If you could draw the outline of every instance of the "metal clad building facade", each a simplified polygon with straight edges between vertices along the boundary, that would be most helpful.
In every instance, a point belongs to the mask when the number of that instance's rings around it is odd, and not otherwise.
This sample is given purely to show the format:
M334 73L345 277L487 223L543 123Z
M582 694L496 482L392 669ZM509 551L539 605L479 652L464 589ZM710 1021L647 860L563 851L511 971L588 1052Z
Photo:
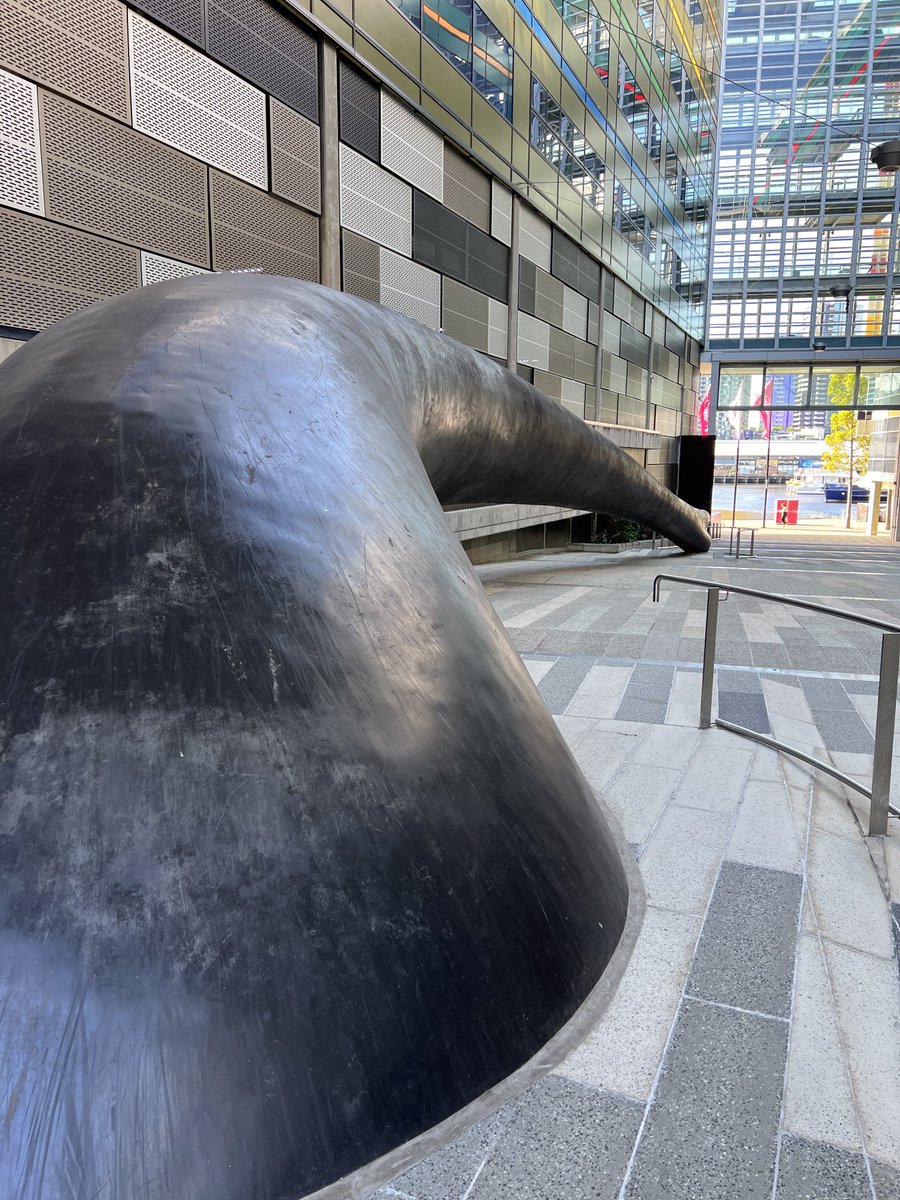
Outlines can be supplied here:
M519 371L577 415L613 429L639 460L667 481L676 436L695 429L697 372L704 311L720 21L708 0L626 3L615 0L349 0L91 0L7 0L0 32L0 330L3 347L99 299L170 277L203 271L254 269L328 283L410 315Z

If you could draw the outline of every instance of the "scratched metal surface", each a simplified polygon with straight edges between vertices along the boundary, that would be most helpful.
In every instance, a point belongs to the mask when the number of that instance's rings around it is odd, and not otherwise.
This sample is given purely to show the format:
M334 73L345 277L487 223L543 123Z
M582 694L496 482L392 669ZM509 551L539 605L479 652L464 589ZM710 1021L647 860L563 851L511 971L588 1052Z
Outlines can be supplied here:
M164 283L91 308L40 335L0 367L0 647L3 745L0 818L0 1195L28 1200L266 1200L303 1195L405 1141L467 1103L523 1063L568 1019L602 973L622 931L628 888L601 814L444 519L438 500L539 500L634 515L693 549L707 545L700 520L615 448L510 373L399 316L316 286L260 276L209 276Z

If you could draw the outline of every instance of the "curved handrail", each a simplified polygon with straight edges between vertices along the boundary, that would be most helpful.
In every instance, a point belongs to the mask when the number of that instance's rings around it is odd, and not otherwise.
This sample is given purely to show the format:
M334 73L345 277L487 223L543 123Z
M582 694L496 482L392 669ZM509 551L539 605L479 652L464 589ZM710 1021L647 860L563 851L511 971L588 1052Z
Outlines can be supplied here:
M900 816L900 810L890 804L890 796L898 675L900 671L900 625L776 593L712 581L660 573L653 579L652 600L658 603L661 580L705 588L708 594L701 682L700 728L721 727L793 756L832 776L870 799L869 836L886 835L888 815ZM872 783L867 787L829 764L797 748L740 725L720 719L711 720L719 598L722 592L740 594L821 613L877 629L882 632Z
M689 585L700 586L710 589L714 588L722 592L740 594L772 601L821 613L876 628L889 633L900 633L900 624L869 617L799 599L779 593L769 592L706 580L685 577L668 574L660 574L655 577L653 584L653 601L659 601L659 582L665 580Z

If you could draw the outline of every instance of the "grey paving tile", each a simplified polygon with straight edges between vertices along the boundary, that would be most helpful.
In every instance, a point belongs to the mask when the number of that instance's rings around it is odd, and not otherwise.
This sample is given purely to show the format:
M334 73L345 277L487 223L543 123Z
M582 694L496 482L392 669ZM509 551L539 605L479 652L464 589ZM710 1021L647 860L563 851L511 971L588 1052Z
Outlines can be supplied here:
M726 861L722 864L687 985L687 992L693 996L785 1018L789 1017L802 883L799 874Z
M825 1144L785 1135L782 1140L775 1200L873 1200L864 1155L834 1148Z
M457 1200L466 1193L483 1162L493 1149L503 1130L509 1124L522 1098L517 1097L499 1109L374 1193L373 1200L395 1200L399 1197L408 1197L412 1200Z
M764 667L787 668L792 665L789 653L784 647L773 643L756 643L752 646L751 653L753 666Z
M874 738L860 716L855 710L843 709L827 710L821 707L813 710L813 716L824 746L829 751L857 753L872 753L874 749Z
M724 691L720 685L718 692L718 703L717 714L720 718L767 735L772 732L765 701L763 695L739 691Z
M870 1158L870 1165L874 1183L876 1200L900 1200L900 1171Z
M726 669L722 669L717 672L717 680L719 691L724 690L731 693L743 693L753 695L762 695L762 685L758 673L751 671L733 671Z
M637 1151L626 1195L632 1200L771 1200L783 1072L787 1045L787 1023L687 999L681 1009L667 1054L663 1073Z
M541 680L538 686L541 696L552 714L562 714L568 706L593 664L589 658L564 658L556 662Z
M469 1200L548 1200L562 1196L569 1200L616 1200L643 1114L643 1104L603 1092L552 1074L527 1091L468 1195Z
M731 822L730 815L683 807L670 804L662 816L641 857L641 870L650 904L680 912L704 912L716 875L723 850L728 839Z
M858 695L877 696L878 692L878 682L871 680L846 680L842 683L845 689L850 695Z
M648 1098L661 1061L668 1033L678 1008L684 983L702 923L701 915L670 912L650 906L647 910L631 960L609 1008L590 1035L557 1069L559 1073L586 1084L609 1089L616 1093L643 1100Z
M615 634L610 639L605 650L605 654L610 657L630 659L634 660L643 657L643 651L645 639L643 636L636 636L624 634Z
M543 639L542 633L531 628L521 629L513 629L506 630L514 646L522 653L531 652L537 650Z
M853 710L853 705L845 688L840 680L818 678L805 676L800 678L799 682L806 696L811 709L815 714L820 707L832 712L838 709Z
M900 903L892 903L891 907L892 925L892 931L894 940L895 952L895 957L898 967L898 971L900 971Z
M624 699L615 715L615 720L637 722L661 725L665 724L668 701L668 694L664 701L652 700L640 698Z

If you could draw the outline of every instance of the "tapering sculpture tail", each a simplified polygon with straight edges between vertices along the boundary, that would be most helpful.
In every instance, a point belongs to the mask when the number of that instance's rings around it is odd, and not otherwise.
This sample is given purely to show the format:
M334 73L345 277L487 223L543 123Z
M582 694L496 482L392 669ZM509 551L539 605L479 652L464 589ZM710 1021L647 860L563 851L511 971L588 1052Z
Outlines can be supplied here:
M614 837L447 524L438 500L533 500L629 513L692 550L706 546L701 520L615 449L514 375L397 315L313 285L261 276L204 276L157 285L93 307L42 334L0 366L0 656L4 786L0 800L0 1075L15 1087L0 1129L0 1194L27 1200L94 1195L170 1200L259 1200L307 1194L416 1136L515 1071L567 1022L604 972L627 920L628 886Z

